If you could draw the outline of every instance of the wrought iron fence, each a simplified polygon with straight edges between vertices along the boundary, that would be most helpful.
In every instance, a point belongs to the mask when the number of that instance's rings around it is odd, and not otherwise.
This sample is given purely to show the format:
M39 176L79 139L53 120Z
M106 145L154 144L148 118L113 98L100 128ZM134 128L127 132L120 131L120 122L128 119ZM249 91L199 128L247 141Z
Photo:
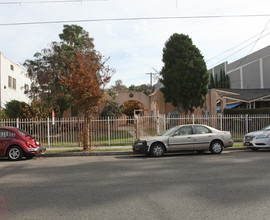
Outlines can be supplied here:
M138 138L143 138L156 135L161 134L171 127L184 124L205 124L220 130L231 131L234 141L241 141L244 135L249 132L262 129L265 126L270 124L270 115L226 115L204 116L196 116L192 115L188 116L165 116L167 115L136 116L133 118L94 118L90 120L88 124L89 128L89 140L93 146L101 145L105 146L110 145L126 145L131 144ZM59 146L63 145L76 146L80 146L82 139L82 132L85 125L84 118L79 118L66 118L50 119L52 118L34 120L28 119L16 119L0 120L0 126L11 126L20 128L28 132L43 144L50 146Z

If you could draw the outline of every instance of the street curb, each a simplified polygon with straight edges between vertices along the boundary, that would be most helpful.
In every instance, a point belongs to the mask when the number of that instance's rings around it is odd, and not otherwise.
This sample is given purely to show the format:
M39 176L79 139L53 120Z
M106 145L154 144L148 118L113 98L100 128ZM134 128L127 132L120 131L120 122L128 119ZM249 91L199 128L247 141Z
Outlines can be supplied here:
M239 150L246 150L249 148L243 147L227 147L229 148L224 148L224 151Z
M91 151L89 152L65 152L53 153L37 154L36 157L70 157L75 156L73 157L80 156L104 156L121 155L131 155L132 153L132 151L127 151L129 152L124 151L118 152L119 151L103 152L99 152Z
M136 155L131 151L111 151L101 152L93 151L85 152L81 151L83 152L65 152L53 153L37 154L36 157L70 157L75 156L73 157L80 156L101 156L126 155ZM224 151L230 151L243 150L247 150L247 148L243 147L231 147L227 148L224 148Z

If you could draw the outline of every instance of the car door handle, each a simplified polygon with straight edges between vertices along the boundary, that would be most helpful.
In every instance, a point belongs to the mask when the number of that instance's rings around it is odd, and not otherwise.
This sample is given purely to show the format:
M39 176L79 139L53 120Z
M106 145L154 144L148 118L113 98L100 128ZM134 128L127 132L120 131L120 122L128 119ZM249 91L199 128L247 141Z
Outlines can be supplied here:
M210 137L212 137L212 135L207 136Z

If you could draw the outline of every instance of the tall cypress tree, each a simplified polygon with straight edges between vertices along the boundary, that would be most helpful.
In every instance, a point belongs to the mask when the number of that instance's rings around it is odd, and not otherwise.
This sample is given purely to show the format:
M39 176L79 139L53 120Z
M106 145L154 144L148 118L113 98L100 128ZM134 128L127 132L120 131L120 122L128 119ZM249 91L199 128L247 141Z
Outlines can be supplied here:
M202 55L200 51L193 43L190 37L184 34L180 34L174 33L165 44L163 51L163 59L164 65L161 71L161 75L162 77L161 81L164 86L161 90L164 94L165 102L171 102L174 106L178 107L182 107L186 111L193 112L195 107L203 107L206 95L208 91L209 75L207 71L206 65Z

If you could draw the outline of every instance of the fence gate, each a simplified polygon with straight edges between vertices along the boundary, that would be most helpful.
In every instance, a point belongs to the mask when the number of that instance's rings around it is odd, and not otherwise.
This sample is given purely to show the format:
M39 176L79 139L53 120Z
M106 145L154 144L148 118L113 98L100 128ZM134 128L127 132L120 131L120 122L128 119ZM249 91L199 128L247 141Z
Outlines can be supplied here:
M149 137L159 135L165 132L166 128L166 119L165 115L161 115L160 114L156 115L146 116L141 116L139 115L135 116L136 122L136 130L137 138L140 139Z

